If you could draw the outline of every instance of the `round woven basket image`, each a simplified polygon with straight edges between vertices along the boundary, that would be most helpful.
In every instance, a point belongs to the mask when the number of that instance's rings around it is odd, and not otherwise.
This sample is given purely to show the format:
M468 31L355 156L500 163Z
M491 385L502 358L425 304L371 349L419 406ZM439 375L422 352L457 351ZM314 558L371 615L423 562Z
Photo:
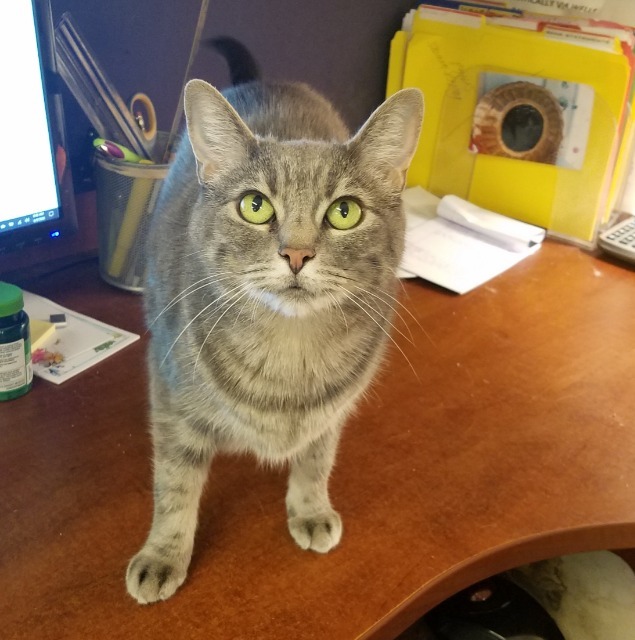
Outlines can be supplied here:
M501 85L489 91L479 100L474 113L472 144L479 153L550 164L555 164L563 137L564 124L561 105L550 91L533 83L520 81Z

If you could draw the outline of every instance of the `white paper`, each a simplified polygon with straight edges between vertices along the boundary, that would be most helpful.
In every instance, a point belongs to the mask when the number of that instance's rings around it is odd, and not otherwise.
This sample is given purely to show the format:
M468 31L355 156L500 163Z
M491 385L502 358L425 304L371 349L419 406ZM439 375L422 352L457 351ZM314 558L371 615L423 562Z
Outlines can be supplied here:
M57 329L41 348L52 354L59 354L62 359L59 363L34 362L33 367L34 374L56 384L60 384L101 361L139 339L139 335L125 331L65 308L47 299L24 290L25 310L30 318L48 321L51 314L65 313L67 326ZM34 354L35 361L38 356Z
M541 243L544 239L546 234L544 229L482 208L454 195L447 195L441 199L437 208L438 216L481 234L487 237L504 248L514 251L523 251L530 246Z
M406 215L406 243L404 255L400 267L404 271L413 274L457 293L464 294L507 270L538 250L541 245L537 245L522 251L510 251L494 243L483 235L439 217L430 218L430 207L438 203L440 199L418 187L406 190L403 198Z

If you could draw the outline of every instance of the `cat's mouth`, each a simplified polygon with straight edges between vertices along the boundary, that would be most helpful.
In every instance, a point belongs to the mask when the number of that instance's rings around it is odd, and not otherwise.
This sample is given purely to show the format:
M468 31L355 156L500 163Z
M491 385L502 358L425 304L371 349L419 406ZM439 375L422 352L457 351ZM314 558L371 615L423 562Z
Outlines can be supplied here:
M296 301L306 300L310 299L315 298L315 293L311 291L304 286L298 282L293 282L288 285L282 292L283 296L288 297Z
M301 292L307 295L312 295L311 287L306 285L310 283L310 279L308 280L302 277L303 274L289 274L288 278L280 282L282 292L291 293L292 295L296 295Z
M328 306L328 299L317 290L306 283L303 283L301 278L294 277L286 282L275 291L273 291L267 296L261 296L259 299L272 309L287 316L305 316L311 313L317 312Z

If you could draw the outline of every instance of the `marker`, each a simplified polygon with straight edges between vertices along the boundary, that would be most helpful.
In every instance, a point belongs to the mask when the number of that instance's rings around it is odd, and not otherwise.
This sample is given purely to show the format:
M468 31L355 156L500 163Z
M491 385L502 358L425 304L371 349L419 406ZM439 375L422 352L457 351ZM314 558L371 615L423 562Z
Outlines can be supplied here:
M108 157L133 163L146 164L153 164L152 161L143 158L126 147L106 139L102 138L97 138L92 142L95 149Z

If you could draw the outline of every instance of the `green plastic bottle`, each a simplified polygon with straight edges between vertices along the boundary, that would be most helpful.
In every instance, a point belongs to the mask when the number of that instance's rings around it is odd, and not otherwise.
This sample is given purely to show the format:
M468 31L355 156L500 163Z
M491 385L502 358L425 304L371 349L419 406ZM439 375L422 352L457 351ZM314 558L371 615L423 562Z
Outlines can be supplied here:
M22 396L31 389L33 375L32 371L29 320L28 316L24 310L23 294L21 289L14 285L0 281L0 401L10 400Z

